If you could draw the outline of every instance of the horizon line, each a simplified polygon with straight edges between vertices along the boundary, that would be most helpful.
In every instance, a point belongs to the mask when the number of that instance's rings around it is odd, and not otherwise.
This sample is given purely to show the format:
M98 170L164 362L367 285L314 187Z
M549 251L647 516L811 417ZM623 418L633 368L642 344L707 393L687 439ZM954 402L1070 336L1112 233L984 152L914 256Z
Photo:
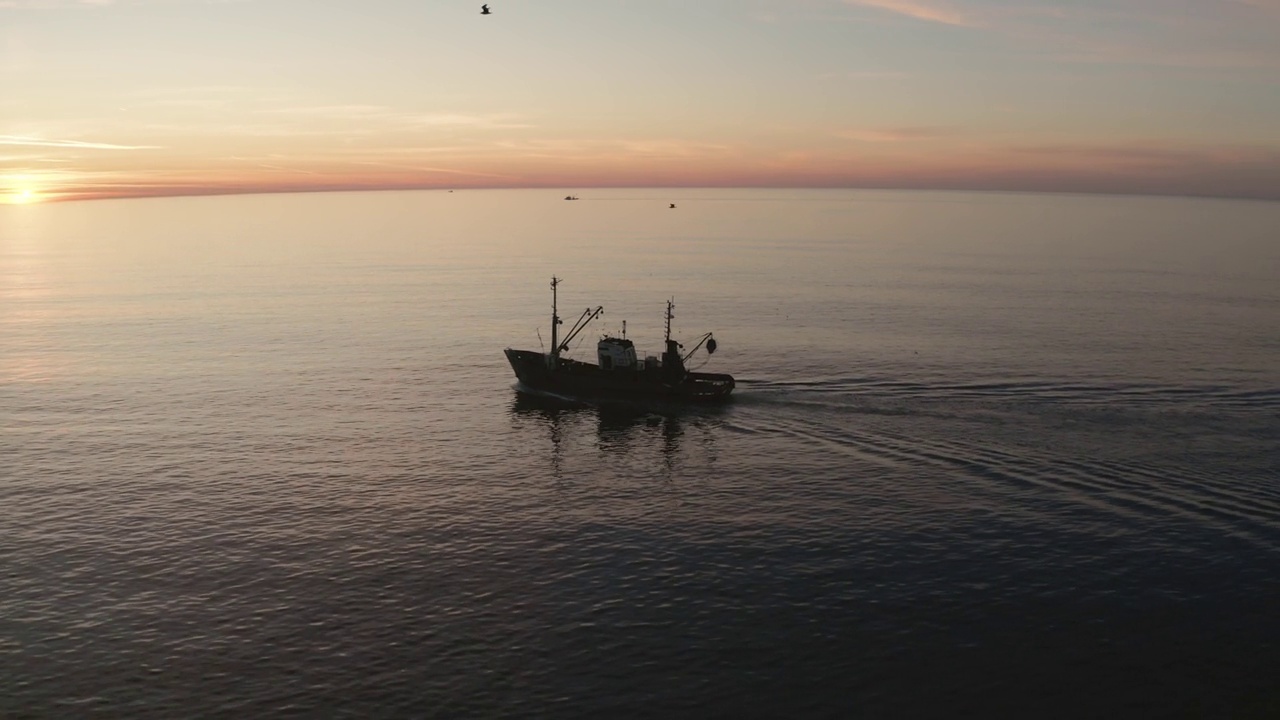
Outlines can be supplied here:
M178 198L325 193L454 191L513 190L590 190L648 189L798 190L850 190L1055 195L1066 195L1197 199L1260 202L1280 202L1280 194L1247 194L1108 189L1104 190L1039 188L1024 188L994 185L986 187L958 187L953 185L863 184L834 185L693 183L689 184L625 184L583 185L526 184L520 185L451 185L419 184L389 185L373 187L357 185L314 186L174 188L143 192L65 192L49 193L37 200L13 205L38 205L112 200L136 200Z

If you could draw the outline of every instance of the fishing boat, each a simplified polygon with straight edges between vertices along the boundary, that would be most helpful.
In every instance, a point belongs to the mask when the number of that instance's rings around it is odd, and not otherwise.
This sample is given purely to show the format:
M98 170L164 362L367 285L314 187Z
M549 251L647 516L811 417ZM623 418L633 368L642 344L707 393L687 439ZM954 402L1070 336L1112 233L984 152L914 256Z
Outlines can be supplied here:
M557 307L557 289L560 279L553 277L550 283L553 295L550 352L506 348L504 352L521 384L529 389L577 397L702 402L726 399L735 387L734 377L727 374L688 371L686 364L698 350L705 348L708 355L715 353L717 345L710 331L702 336L690 351L684 354L682 345L671 338L674 303L668 300L665 318L665 349L661 356L638 357L634 343L626 337L625 321L620 337L605 335L598 341L596 349L597 364L563 356L573 340L594 320L603 315L603 307L587 308L561 340L558 329L562 322Z

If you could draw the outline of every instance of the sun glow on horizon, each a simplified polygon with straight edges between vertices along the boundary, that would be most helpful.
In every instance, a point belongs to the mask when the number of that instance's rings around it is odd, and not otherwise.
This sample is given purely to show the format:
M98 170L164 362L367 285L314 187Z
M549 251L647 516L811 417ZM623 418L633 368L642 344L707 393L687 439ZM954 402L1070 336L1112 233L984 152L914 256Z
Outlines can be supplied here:
M39 202L43 199L40 193L34 189L27 186L22 188L15 188L3 196L3 202L10 204L30 204Z
M0 176L0 204L20 205L36 203L46 199L39 186L44 184L31 174L25 173L19 173Z

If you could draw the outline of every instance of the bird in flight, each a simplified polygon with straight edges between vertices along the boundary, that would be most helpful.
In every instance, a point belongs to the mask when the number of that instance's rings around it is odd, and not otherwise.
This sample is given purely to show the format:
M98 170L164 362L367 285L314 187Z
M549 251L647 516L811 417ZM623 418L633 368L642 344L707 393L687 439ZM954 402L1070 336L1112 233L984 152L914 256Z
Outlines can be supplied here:
M481 13L482 15L486 15L491 14L491 12L487 4L483 4L482 6Z

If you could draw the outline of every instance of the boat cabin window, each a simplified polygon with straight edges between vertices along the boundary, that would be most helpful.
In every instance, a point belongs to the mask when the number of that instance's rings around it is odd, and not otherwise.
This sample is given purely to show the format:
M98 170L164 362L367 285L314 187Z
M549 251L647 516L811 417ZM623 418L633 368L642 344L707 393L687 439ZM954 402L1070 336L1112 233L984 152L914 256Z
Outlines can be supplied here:
M635 369L637 365L637 359L633 343L629 340L609 337L601 340L597 347L597 355L600 368L604 370L614 370Z

